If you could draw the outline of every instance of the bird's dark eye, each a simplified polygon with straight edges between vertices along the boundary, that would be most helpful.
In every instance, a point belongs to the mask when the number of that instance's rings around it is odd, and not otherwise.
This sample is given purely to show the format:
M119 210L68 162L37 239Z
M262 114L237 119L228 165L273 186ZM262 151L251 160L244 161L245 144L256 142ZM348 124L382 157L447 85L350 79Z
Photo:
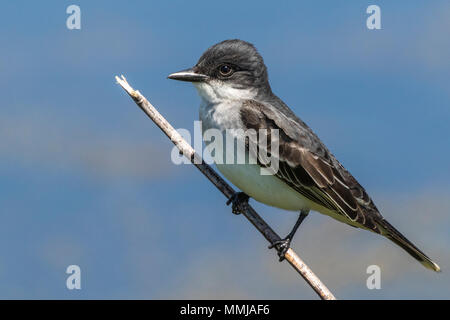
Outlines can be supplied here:
M231 75L233 73L233 69L230 65L224 64L219 67L219 71L221 75L226 77Z

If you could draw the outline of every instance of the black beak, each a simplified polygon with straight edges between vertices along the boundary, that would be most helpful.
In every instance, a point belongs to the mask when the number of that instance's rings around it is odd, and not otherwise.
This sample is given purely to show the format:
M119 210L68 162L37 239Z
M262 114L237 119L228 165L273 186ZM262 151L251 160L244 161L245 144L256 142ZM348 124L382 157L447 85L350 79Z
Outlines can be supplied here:
M197 72L194 67L189 69L184 70L174 73L171 74L167 77L170 79L183 81L192 82L200 82L204 81L209 78L208 76Z

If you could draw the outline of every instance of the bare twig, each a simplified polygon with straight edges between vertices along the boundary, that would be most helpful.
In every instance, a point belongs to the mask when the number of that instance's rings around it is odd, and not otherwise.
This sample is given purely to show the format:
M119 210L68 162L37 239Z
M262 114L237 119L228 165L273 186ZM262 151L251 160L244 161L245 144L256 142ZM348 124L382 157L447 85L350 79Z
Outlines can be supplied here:
M195 151L156 109L139 91L135 90L129 85L124 76L120 78L116 75L116 80L135 102L151 119L169 138L183 154L229 199L233 196L234 192L233 188L225 181L207 164L202 159ZM335 297L312 271L299 257L291 247L283 256L306 281L323 300L335 300ZM250 205L244 204L239 208L242 213L272 245L281 239Z

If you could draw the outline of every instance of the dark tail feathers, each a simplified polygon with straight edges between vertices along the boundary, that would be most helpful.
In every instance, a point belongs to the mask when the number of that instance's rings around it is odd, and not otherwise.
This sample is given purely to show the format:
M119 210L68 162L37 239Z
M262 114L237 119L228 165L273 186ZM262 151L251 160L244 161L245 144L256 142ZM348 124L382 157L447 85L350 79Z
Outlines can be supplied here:
M416 259L423 265L427 268L438 272L440 271L440 267L421 251L389 223L384 219L379 220L381 221L377 221L377 225L381 228L382 234L395 243L401 247L406 251L413 257Z

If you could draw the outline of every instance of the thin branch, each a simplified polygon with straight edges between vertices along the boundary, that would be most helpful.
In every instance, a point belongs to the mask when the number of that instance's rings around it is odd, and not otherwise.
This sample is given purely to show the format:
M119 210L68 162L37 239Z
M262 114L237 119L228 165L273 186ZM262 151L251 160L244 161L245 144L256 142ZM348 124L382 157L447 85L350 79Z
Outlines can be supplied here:
M184 155L224 194L227 199L231 198L235 192L231 186L225 181L207 164L202 159L195 151L156 109L139 91L133 89L128 83L123 75L120 78L116 75L116 81L130 96L135 102L168 137ZM320 297L325 300L335 300L335 297L312 271L299 257L292 248L289 248L284 257L291 265L306 281ZM244 204L239 208L241 212L272 245L281 239L274 231L259 215L249 204Z

